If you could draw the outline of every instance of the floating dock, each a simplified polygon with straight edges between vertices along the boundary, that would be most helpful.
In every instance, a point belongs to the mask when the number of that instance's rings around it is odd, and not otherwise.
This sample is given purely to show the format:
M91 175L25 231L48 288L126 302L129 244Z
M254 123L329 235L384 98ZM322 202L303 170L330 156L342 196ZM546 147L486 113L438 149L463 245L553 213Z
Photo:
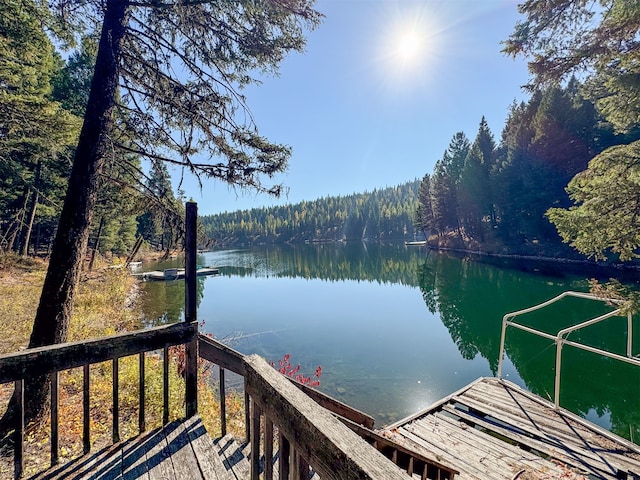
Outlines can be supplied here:
M142 280L161 281L168 281L184 279L185 277L185 268L172 268L161 271L152 271L136 273L132 275ZM218 275L220 269L212 267L204 267L196 270L196 275L199 276Z
M533 394L508 381L495 378L481 378L424 410L381 430L384 436L412 450L456 467L460 472L455 478L461 480L482 479L503 480L532 480L552 478L581 479L640 480L640 447L597 426Z

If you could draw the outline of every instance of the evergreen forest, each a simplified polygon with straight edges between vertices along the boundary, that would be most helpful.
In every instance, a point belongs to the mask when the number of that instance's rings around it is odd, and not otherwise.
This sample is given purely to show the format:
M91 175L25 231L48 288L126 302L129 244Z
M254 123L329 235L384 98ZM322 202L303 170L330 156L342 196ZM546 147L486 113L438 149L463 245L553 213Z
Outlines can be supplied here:
M52 246L66 192L81 125L84 117L96 60L97 46L95 38L86 36L66 59L55 48L42 27L41 17L45 14L34 2L3 2L0 8L0 103L0 251L14 251L24 255L49 255ZM178 246L183 220L183 202L174 195L167 166L162 162L150 162L144 170L139 156L114 150L107 160L103 171L90 230L89 246L92 250L108 255L127 256L140 235L153 248L168 251Z
M395 187L389 187L366 193L330 197L288 205L252 209L202 217L201 221L207 236L214 239L218 244L303 242L355 241L412 239L415 235L414 217L417 206L419 181L415 180Z

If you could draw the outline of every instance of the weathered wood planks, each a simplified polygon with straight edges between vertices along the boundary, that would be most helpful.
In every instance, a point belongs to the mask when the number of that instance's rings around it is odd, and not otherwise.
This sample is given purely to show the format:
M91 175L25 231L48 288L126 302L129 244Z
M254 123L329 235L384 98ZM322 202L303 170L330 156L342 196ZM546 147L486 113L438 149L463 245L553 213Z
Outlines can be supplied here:
M35 476L31 480L84 479L122 479L153 480L157 479L170 480L198 479L215 480L234 480L234 476L224 465L213 442L206 432L200 417L195 416L182 420L172 422L164 427L152 431L130 440L118 443L93 454L83 456L66 464L52 468Z
M24 350L20 352L0 356L0 383L4 383L38 374L49 373L114 359L115 358L163 348L166 345L175 345L185 343L195 338L197 334L197 323L179 323L168 326L163 326L125 333L94 340L87 340Z
M406 474L334 417L331 413L317 405L313 400L297 389L283 376L277 372L258 356L254 355L245 358L246 368L246 388L252 400L259 408L255 409L254 419L261 413L273 422L289 441L297 452L318 472L321 478L334 479L406 479ZM253 421L251 432L254 446L259 444L259 422ZM256 478L255 471L250 478Z
M420 452L428 453L456 466L460 471L460 480L486 478L511 480L518 471L561 474L567 468L586 476L611 480L640 478L640 447L618 437L563 410L555 410L552 403L534 395L507 381L490 378L484 378L471 384L425 410L393 425L381 432L386 436Z

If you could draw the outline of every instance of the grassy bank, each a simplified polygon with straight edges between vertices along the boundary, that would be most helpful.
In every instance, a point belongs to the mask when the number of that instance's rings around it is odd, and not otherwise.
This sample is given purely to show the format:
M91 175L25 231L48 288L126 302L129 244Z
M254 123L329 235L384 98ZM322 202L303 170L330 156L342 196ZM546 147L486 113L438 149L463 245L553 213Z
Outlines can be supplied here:
M141 293L135 280L122 269L101 268L84 275L80 283L69 328L69 341L100 337L141 328L141 315L138 303ZM9 255L0 256L0 334L0 354L13 352L26 348L46 271L45 262ZM82 369L73 369L60 374L60 398L59 402L61 461L78 456L82 451ZM111 443L112 371L111 361L90 366L91 429L92 451ZM138 381L138 360L136 356L121 359L119 366L120 392L119 399L120 430L122 440L137 434L139 386ZM162 424L162 359L159 353L147 356L145 373L146 383L146 425L149 430ZM48 420L41 425L30 426L26 436L26 473L30 474L46 468L49 462L49 436L50 426ZM205 362L200 366L199 409L208 431L214 439L220 432L217 386L207 381L209 364ZM178 371L180 352L178 348L171 350L169 391L171 420L184 415L184 382ZM240 435L244 427L243 397L233 394L227 400L228 430ZM12 390L12 385L2 385L0 391L0 412L4 412ZM0 467L0 478L8 478L12 471L11 458L5 458Z

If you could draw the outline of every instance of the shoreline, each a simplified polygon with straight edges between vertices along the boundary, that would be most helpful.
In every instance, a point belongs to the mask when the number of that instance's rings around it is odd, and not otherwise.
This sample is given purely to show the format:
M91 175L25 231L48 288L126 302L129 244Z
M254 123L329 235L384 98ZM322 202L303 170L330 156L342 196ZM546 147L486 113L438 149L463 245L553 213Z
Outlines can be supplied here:
M489 257L545 263L556 263L569 264L581 266L591 266L600 269L609 269L623 271L640 271L640 265L628 265L620 263L600 263L587 259L576 259L557 257L538 256L530 255L496 253L477 250L442 247L436 247L426 244L425 246L430 250L441 252L448 252L461 253L470 255L474 255L482 257Z

